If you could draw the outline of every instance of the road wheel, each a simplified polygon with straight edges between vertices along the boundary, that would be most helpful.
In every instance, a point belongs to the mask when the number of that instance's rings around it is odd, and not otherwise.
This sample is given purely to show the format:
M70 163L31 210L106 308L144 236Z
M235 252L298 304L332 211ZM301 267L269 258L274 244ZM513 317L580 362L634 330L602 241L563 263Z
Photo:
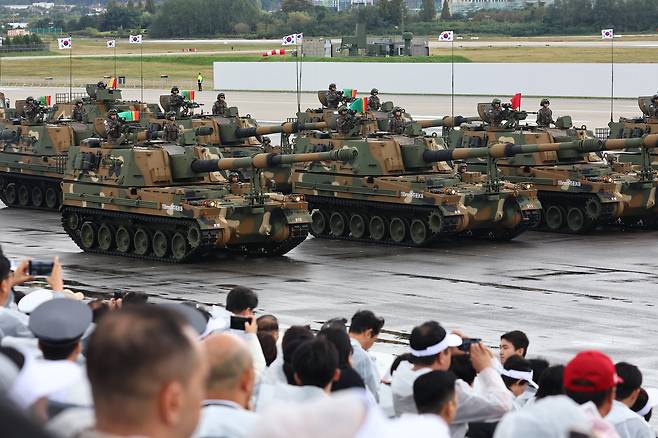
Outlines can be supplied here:
M6 186L5 191L5 197L9 205L15 205L17 202L17 190L16 185L15 183L11 183Z
M385 220L380 216L373 216L369 222L369 226L370 236L373 240L377 241L381 241L385 239L386 235L387 226Z
M410 236L412 241L415 245L420 246L425 245L428 241L429 233L427 225L423 221L419 219L413 219L410 225Z
M116 246L118 251L122 253L127 253L130 251L132 243L132 238L130 233L128 229L122 226L116 230Z
M43 205L44 199L42 188L38 186L33 186L31 192L32 202L35 207L40 207Z
M48 187L46 190L45 195L45 200L46 206L50 209L55 209L58 207L59 203L59 195L56 189L52 187Z
M393 217L390 222L389 227L389 233L392 240L396 243L400 243L404 241L406 237L407 232L406 227L404 220L398 217Z
M18 186L18 202L20 206L25 207L29 206L30 202L30 191L29 189L26 185L22 184Z
M112 250L114 233L108 224L102 224L98 230L98 245L100 249L104 251L109 251L111 248Z
M167 235L161 231L156 231L153 236L153 251L156 256L160 258L166 257L168 250L169 244Z
M344 235L347 228L346 219L343 213L337 211L333 211L329 219L329 228L332 235L336 237L339 237Z
M366 225L365 220L363 216L359 214L353 214L350 218L349 228L351 234L353 238L358 239L362 239L366 234Z
M78 214L76 213L66 213L65 222L66 222L66 226L72 231L73 231L77 230L80 225L80 218Z
M80 240L81 244L85 250L91 249L95 246L96 240L96 232L94 224L89 221L85 221L82 225L80 229Z
M147 231L143 228L138 228L135 232L133 237L134 253L141 256L148 254L150 247L150 237Z
M569 231L573 233L582 233L588 230L588 221L586 217L585 212L583 209L576 207L570 207L567 212L567 216L566 220Z
M310 226L312 234L315 236L321 235L325 233L327 225L327 219L325 214L319 209L314 209L311 215L311 224Z
M173 235L171 242L171 248L174 259L179 261L185 258L188 252L188 248L187 241L181 233L178 232Z
M564 221L564 213L561 207L554 205L549 205L546 209L544 213L545 219L545 223L548 230L553 231L558 231L562 228Z

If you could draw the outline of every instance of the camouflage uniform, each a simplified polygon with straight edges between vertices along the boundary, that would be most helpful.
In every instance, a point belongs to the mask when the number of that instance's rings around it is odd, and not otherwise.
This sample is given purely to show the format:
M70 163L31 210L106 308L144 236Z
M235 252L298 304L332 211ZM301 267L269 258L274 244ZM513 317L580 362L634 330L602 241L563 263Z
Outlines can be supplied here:
M222 116L226 116L228 113L228 107L227 103L223 100L217 100L214 104L212 108L212 114L215 115Z
M116 142L121 136L123 123L119 118L112 118L111 114L108 114L108 117L104 121L104 126L108 140L112 142Z
M185 99L179 94L171 93L169 101L170 109L176 113L177 114L179 114L185 103Z
M163 127L164 134L163 139L168 142L173 142L177 141L179 136L180 132L179 128L175 121L176 120L168 120Z
M340 103L341 98L337 91L329 89L326 95L327 105L328 109L336 109Z
M545 127L549 127L551 123L554 123L552 116L552 110L547 107L543 107L538 110L536 122L538 126Z
M499 107L492 107L488 113L489 120L492 127L498 127L502 126L503 120L507 120L511 115L511 111L508 108L502 109Z
M346 135L350 133L356 126L356 119L354 115L349 112L342 112L339 116L337 120L337 129L338 133L342 135Z
M377 111L379 110L381 106L379 97L376 95L371 95L368 99L368 109L372 111Z
M404 120L401 116L395 116L389 120L389 127L388 131L395 134L403 134L406 126L406 124Z
M648 109L649 115L649 117L658 117L658 97L655 95L652 99Z
M31 100L33 101L26 102L23 109L23 117L33 122L38 116L40 112L40 106L38 102Z
M77 122L84 122L87 116L86 112L83 106L79 105L76 104L76 105L73 110L72 115L72 119Z

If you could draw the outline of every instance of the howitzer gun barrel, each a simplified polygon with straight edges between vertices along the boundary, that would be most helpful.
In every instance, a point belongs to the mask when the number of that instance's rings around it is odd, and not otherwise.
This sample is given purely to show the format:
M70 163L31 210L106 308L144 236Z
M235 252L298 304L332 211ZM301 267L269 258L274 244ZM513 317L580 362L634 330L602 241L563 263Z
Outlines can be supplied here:
M287 154L267 153L257 154L251 157L237 158L230 158L210 160L195 160L191 165L192 171L199 173L244 168L257 168L259 169L272 168L287 164L302 162L325 161L338 161L347 162L353 160L357 155L357 150L353 148L346 148L326 152L322 152L295 154Z
M452 117L446 116L441 119L421 120L417 121L417 122L421 128L438 127L453 127L460 126L462 123L466 123L474 121L478 121L482 120L478 117L468 117L456 116Z
M238 128L235 132L236 137L241 138L279 133L291 134L305 130L323 129L327 127L327 122L307 123L287 122L280 125L268 125L246 128Z
M207 136L212 134L214 130L213 127L207 126L203 126L195 128L181 130L181 135L189 132L193 132L195 136ZM151 140L160 139L164 138L165 133L164 129L159 131L151 132L150 137ZM144 132L148 133L148 131L140 131L139 136ZM145 140L144 138L140 140Z

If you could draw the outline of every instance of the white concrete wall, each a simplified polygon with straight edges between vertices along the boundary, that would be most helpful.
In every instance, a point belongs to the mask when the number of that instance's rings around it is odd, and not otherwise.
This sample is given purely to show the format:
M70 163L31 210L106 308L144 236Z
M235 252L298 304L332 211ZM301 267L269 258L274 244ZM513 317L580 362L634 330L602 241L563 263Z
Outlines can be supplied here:
M610 97L610 64L539 64L459 63L455 66L455 93L466 95L509 95L518 92L531 96ZM450 94L450 63L391 63L309 62L303 64L303 91L314 91L326 88L330 82L336 82L339 88L354 88L365 91L375 87L389 94ZM252 62L214 62L214 84L216 89L232 90L295 91L295 62L256 63ZM615 64L615 97L627 97L654 94L658 88L658 64Z

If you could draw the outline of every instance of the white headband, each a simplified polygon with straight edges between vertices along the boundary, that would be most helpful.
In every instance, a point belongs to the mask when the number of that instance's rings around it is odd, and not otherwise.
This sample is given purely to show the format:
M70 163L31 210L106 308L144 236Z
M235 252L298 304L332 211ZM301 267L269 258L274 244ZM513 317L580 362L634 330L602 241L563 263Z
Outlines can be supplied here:
M644 407L641 410L637 411L637 415L638 415L642 417L646 416L652 409L653 408L652 403L648 400Z
M644 417L646 415L658 404L658 400L656 399L656 395L658 395L658 391L653 388L646 389L648 397L647 402L644 407L640 410L636 412L639 416Z
M501 375L520 380L527 381L530 386L537 388L538 386L533 380L534 375L533 371L526 371L512 370L504 369L501 371Z
M411 354L416 357L425 357L437 355L449 347L449 337L447 333L443 340L437 344L430 346L423 350L418 350L410 349Z

